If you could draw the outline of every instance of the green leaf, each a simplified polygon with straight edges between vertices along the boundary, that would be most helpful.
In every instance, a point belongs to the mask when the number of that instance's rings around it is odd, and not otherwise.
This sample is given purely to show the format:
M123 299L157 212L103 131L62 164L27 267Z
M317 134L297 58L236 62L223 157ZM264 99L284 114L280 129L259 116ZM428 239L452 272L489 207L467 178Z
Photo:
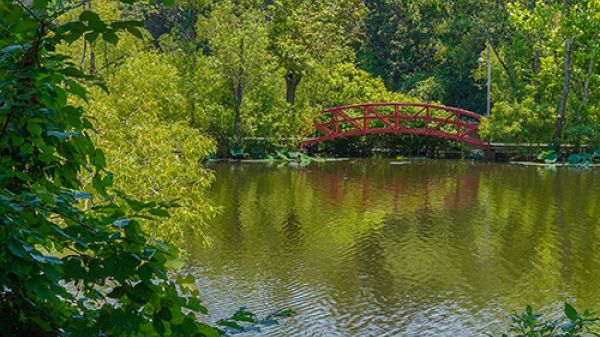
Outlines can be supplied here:
M167 307L162 307L158 313L157 315L158 319L166 321L171 320L172 316L170 309Z
M42 129L39 124L33 123L29 123L27 126L27 130L32 134L36 136L38 136L41 134L42 130Z
M22 153L27 154L32 154L33 152L33 148L31 144L25 143L19 147L19 148Z
M1 49L2 53L8 54L12 54L18 51L23 51L31 47L29 45L13 44L15 45L10 45Z
M170 216L169 212L163 209L155 208L153 208L149 210L149 214L150 213L157 216L161 217L165 217L166 218L170 217Z
M574 321L578 319L579 315L575 308L568 303L565 303L564 310L566 316L572 321Z
M169 268L169 269L178 270L184 267L185 266L185 262L183 260L179 259L170 259L172 260L168 260L165 264L165 266Z
M74 81L69 81L69 91L73 94L79 97L85 101L87 102L87 92L85 88L84 88L76 82Z
M13 146L19 146L24 143L24 138L17 135L15 135L11 137L11 139Z
M189 309L205 314L209 313L208 312L207 308L202 305L200 300L199 299L195 297L190 297L187 302L186 307Z
M79 19L80 21L91 22L100 21L100 18L98 14L94 12L89 10L85 10L79 15Z
M198 331L207 337L221 337L222 335L219 331L214 328L202 323L200 323L198 327Z
M98 86L104 93L109 94L109 90L107 86L103 83L101 82L97 82L93 84L97 86Z
M125 286L114 287L113 289L108 295L108 297L113 298L120 298L124 296L126 294L127 290Z
M139 29L135 27L129 27L128 26L127 31L136 37L140 39L144 38L143 37L143 35Z
M80 279L84 277L86 273L86 269L83 267L81 259L77 258L70 258L65 261L65 262L63 266L63 270L69 279Z
M10 241L7 243L7 247L10 252L15 256L22 258L25 256L26 252L26 251L22 246L17 243Z
M233 320L253 323L257 323L258 321L255 315L251 312L247 311L247 308L243 307L233 314L232 318Z
M108 27L103 21L91 21L88 23L88 27L92 30L99 33L102 33L106 31Z
M95 41L99 35L99 32L95 31L93 31L91 32L86 34L84 38L85 38L86 41L90 42L90 43Z
M125 20L123 21L119 21L111 23L110 27L116 30L127 29L128 29L132 27L143 27L143 21Z
M83 72L76 68L72 67L67 67L61 70L60 71L60 72L67 76L79 78L87 77L86 76Z
M228 320L222 320L218 322L219 325L227 327L236 331L236 332L240 332L244 331L244 330L243 326L240 325L234 321Z
M105 168L107 164L106 163L106 158L103 151L100 149L96 149L94 155L94 162L97 166L101 168Z
M104 40L114 45L115 44L117 43L119 39L117 35L116 35L114 31L107 31L102 34L103 41Z
M38 28L39 24L36 20L32 19L26 19L17 23L13 29L14 33L21 33L29 31L34 31Z

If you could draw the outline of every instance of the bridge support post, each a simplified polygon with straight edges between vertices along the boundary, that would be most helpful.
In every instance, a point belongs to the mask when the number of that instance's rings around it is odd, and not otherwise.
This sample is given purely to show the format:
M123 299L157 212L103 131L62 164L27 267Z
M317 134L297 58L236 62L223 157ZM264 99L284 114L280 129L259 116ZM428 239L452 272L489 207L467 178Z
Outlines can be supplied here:
M496 161L496 154L495 150L491 149L488 149L484 151L484 155L483 159L485 160L492 161Z

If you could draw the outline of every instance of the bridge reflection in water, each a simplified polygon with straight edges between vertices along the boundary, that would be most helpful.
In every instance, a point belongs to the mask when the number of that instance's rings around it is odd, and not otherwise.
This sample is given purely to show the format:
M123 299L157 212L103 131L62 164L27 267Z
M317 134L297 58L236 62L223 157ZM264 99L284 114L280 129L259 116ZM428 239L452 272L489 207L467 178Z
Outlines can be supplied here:
M213 244L209 248L191 239L192 265L214 318L224 317L244 304L260 312L289 307L298 311L300 315L264 332L262 336L468 336L497 331L509 314L528 303L547 311L560 310L560 301L568 300L580 307L600 308L600 231L599 176L593 171L568 170L548 171L535 168L451 161L424 161L404 166L393 166L384 161L355 161L310 166L304 169L267 167L260 165L216 165L217 182L212 192L215 202L223 206L223 212L206 231Z

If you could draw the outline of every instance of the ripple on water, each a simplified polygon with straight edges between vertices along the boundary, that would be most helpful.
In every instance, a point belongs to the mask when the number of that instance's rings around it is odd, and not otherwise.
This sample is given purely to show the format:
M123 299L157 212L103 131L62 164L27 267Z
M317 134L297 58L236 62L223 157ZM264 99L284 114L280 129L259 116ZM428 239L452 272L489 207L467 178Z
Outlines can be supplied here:
M599 207L595 204L600 190L585 187L599 185L593 171L550 171L485 164L468 165L447 161L424 161L413 165L393 166L383 162L354 162L311 166L308 170L246 166L243 170L230 165L216 165L217 182L213 191L215 202L223 206L223 212L206 231L215 245L206 247L191 241L194 271L213 320L228 316L243 305L262 315L277 309L291 308L300 314L254 335L264 336L477 336L485 332L498 333L506 324L506 316L528 303L553 313L560 311L559 302L567 299L582 307L600 307L600 290L595 286L600 280Z

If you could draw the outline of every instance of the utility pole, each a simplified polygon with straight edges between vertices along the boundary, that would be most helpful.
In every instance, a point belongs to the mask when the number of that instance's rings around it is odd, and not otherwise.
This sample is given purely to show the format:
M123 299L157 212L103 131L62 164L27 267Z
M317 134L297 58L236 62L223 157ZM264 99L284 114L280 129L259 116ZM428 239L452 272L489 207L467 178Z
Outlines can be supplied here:
M491 51L489 46L488 45L487 52L487 112L486 110L487 117L490 117L491 113Z

